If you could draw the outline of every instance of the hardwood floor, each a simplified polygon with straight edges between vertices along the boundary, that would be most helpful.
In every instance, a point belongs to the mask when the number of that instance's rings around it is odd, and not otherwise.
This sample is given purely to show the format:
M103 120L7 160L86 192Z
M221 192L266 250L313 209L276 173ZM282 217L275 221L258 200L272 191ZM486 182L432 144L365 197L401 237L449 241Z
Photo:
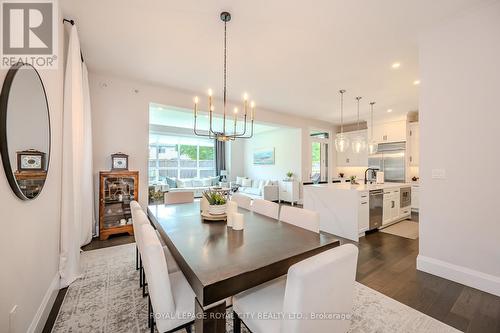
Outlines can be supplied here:
M462 331L483 333L490 332L500 332L500 297L495 296L439 277L416 270L416 259L418 252L418 240L413 240L379 232L375 232L360 239L357 277L357 281L394 299Z
M361 283L413 308L465 332L476 333L500 332L500 298L472 288L416 270L416 259L418 252L418 240L412 240L381 232L374 232L360 239L358 265L356 280ZM85 251L135 242L133 236L111 236L109 240L103 241L96 239L82 249ZM50 332L67 289L63 289L59 293L43 332ZM418 221L418 214L412 216L412 220Z

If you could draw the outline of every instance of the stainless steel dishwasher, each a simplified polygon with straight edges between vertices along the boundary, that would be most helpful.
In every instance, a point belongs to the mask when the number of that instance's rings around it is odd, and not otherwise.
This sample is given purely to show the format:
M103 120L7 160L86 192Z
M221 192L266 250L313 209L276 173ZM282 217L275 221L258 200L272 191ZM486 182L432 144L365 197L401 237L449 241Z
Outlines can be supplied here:
M372 230L382 226L383 214L383 190L370 190L369 193L369 230Z

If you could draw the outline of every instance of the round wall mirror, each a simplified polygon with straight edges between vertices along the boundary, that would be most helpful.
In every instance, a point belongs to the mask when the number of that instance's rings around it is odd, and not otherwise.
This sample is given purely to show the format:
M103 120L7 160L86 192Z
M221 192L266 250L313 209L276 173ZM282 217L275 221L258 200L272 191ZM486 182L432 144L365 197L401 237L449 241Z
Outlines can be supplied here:
M22 200L28 200L36 198L42 190L46 179L50 156L50 122L48 105L44 86L40 76L36 69L30 65L22 63L18 63L10 68L5 78L0 97L0 149L3 167L9 183L15 194Z

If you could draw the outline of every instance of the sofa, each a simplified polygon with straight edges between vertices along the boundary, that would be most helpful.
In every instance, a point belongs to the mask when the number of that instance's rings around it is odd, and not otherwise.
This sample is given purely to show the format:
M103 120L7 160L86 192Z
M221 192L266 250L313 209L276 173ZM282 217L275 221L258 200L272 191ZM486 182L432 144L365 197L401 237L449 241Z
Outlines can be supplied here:
M245 195L253 199L262 199L270 201L279 201L279 185L277 181L267 180L254 180L244 177L237 177L236 180L230 183L230 187L233 188L238 187L237 193Z
M211 187L219 185L219 177L198 178L186 179L182 179L170 178L168 177L165 179L166 185L163 187L167 190L164 192L194 192L194 198L202 197L204 191L209 190Z

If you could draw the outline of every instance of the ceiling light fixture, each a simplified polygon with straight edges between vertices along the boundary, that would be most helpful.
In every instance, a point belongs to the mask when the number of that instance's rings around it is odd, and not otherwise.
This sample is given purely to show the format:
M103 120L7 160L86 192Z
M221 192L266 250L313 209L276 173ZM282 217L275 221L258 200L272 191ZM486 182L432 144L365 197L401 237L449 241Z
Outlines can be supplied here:
M388 109L387 112L390 113L394 110L391 109Z
M360 128L359 124L360 120L360 100L363 98L359 96L355 98L357 102L357 130L358 132L354 139L353 139L351 147L353 152L354 153L358 154L366 150L366 140L364 136L360 133L359 132Z
M213 116L214 106L212 102L212 89L208 90L209 129L208 134L198 132L197 127L198 106L199 100L198 96L194 98L194 131L195 135L213 138L219 141L232 141L238 138L250 138L253 136L255 111L255 104L253 101L248 104L248 96L246 92L243 96L243 130L241 133L237 133L238 112L237 108L234 109L233 122L233 132L226 132L226 119L227 97L227 24L231 19L230 13L226 12L221 12L220 17L224 24L224 61L223 65L224 69L223 74L223 120L222 131L218 131L214 130L213 121ZM248 108L250 107L250 131L249 135L246 135L247 129Z
M415 85L419 85L420 84L420 80L416 80L412 83Z
M370 141L368 145L368 150L369 154L374 154L377 152L378 148L378 144L374 141L373 136L373 107L375 103L376 102L370 102L371 110L371 121L370 126L371 128Z
M343 95L347 91L343 89L339 90L339 91L341 98L340 97L341 109L341 129L340 133L336 135L335 143L336 151L341 153L346 152L349 147L350 142L343 132Z
M398 62L396 62L392 64L392 68L395 69L396 69L400 68L401 64Z

